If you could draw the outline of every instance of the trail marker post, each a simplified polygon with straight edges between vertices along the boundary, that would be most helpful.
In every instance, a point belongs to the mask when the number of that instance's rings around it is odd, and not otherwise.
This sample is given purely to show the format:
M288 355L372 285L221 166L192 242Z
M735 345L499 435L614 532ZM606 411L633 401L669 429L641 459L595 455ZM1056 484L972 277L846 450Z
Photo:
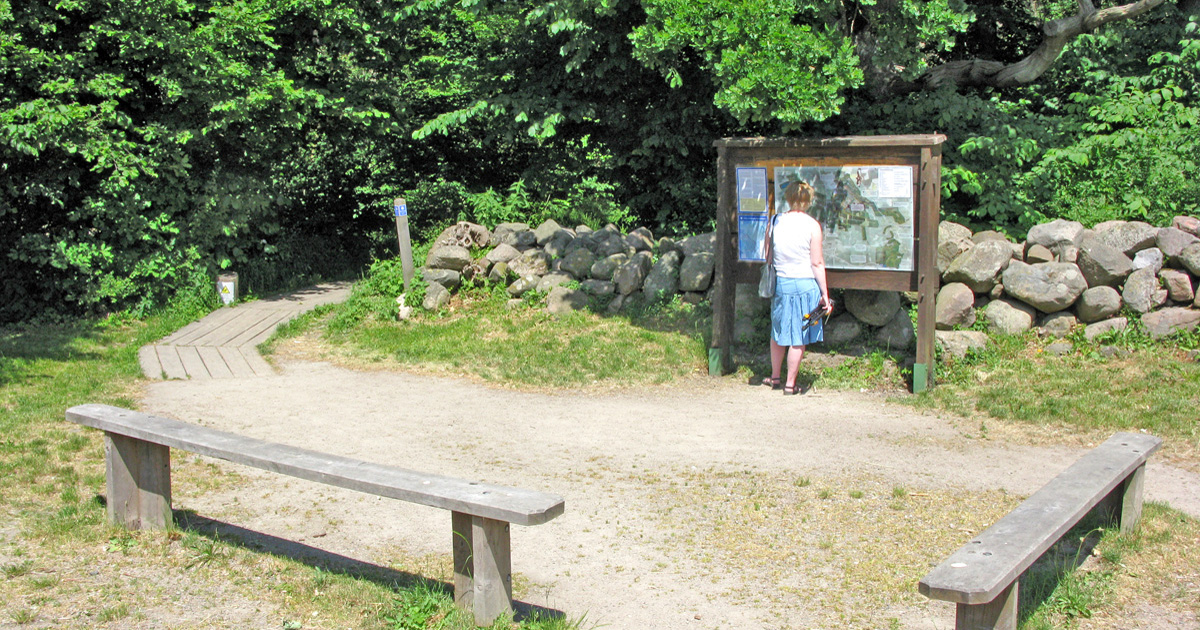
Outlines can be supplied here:
M395 217L399 248L402 264L405 293L410 292L410 284L413 274L413 267L412 250L408 222L408 213L405 198L395 198L393 208Z

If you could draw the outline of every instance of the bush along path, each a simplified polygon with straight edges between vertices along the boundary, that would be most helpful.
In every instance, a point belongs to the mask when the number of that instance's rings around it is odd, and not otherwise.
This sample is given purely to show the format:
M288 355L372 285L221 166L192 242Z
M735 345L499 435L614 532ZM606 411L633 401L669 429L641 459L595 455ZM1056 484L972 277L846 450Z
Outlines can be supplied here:
M1088 229L1078 222L1059 220L1033 227L1024 241L1016 242L993 230L974 233L962 224L940 223L937 262L942 284L936 303L939 348L956 357L986 346L987 333L1018 334L1035 328L1044 336L1064 338L1078 327L1089 342L1128 328L1136 318L1152 339L1196 329L1200 322L1196 291L1200 268L1200 219L1180 215L1166 228L1135 221L1109 221ZM707 301L714 271L715 233L706 233L680 239L656 238L644 227L624 233L611 224L596 231L582 225L572 230L548 220L535 228L519 223L502 223L493 230L466 221L446 229L432 244L421 274L428 284L422 306L433 311L444 306L462 281L481 277L504 285L515 301L531 291L546 293L548 310L562 312L598 306L612 314L637 302L678 298L692 304ZM913 346L916 334L907 307L912 296L894 292L847 290L826 329L826 344L835 347L874 344L905 352ZM747 285L738 287L739 341L749 342L753 327L743 324L766 307ZM1069 353L1071 344L1063 342L1052 349Z

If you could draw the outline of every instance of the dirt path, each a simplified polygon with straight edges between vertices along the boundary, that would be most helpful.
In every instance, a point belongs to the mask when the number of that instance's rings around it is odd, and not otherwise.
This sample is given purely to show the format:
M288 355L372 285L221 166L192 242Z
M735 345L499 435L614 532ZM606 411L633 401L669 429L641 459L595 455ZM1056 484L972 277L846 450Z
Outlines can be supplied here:
M829 623L830 607L855 605L836 601L810 602L789 593L835 593L834 577L813 574L785 551L764 559L734 552L711 534L731 531L716 502L759 483L769 510L787 486L854 487L884 493L898 486L913 494L967 501L976 493L999 490L1025 497L1076 459L1083 446L1025 446L974 438L954 421L889 403L876 396L815 391L804 397L790 397L729 379L697 378L677 387L589 395L585 392L527 393L492 388L469 381L398 373L353 371L321 362L285 361L277 376L238 380L156 382L147 386L143 410L253 437L430 472L558 493L566 497L566 514L544 526L513 529L513 562L521 601L614 628L809 628ZM395 559L450 554L449 515L442 511L378 499L232 466L247 480L226 492L201 494L178 489L176 505L247 529L362 561L398 568ZM1147 496L1200 516L1200 476L1154 461L1147 477ZM905 627L953 628L953 607L914 595L901 604L876 613L876 619L895 618ZM939 522L915 531L946 529Z

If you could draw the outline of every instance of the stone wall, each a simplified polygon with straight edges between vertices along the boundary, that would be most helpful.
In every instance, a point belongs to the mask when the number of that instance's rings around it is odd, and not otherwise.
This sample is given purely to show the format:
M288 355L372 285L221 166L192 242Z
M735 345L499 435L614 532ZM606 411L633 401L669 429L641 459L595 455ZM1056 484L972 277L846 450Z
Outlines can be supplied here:
M1200 219L1181 216L1162 229L1136 221L1112 221L1087 230L1077 222L1058 220L1032 228L1024 242L1014 242L993 231L977 232L951 222L940 223L937 263L942 285L936 300L938 346L955 355L986 343L986 334L970 330L982 316L989 332L1013 334L1036 328L1043 335L1062 337L1080 325L1088 339L1129 326L1123 308L1140 314L1145 330L1154 338L1200 325L1200 304L1195 293L1200 270ZM611 314L638 300L671 298L678 293L685 302L698 303L709 298L715 259L715 236L711 232L681 239L657 238L645 227L624 233L611 225L597 231L581 226L570 230L550 220L534 228L520 223L500 224L493 230L463 222L445 230L432 247L422 274L430 286L423 306L428 309L441 308L464 277L483 276L506 285L515 302L531 289L547 293L550 311L564 312L600 302ZM841 346L873 344L899 350L909 350L916 339L908 308L914 296L890 292L845 290L826 329L826 344ZM766 307L751 285L738 285L736 337L746 342L756 335L751 322L762 317ZM485 257L474 259L471 250L492 247Z
M427 309L441 308L464 278L485 277L504 284L515 302L531 290L547 293L548 308L555 313L585 308L591 303L602 303L611 314L639 300L670 299L678 293L688 303L704 302L711 286L715 256L715 236L711 233L687 237L678 241L668 238L656 239L648 229L640 228L624 233L611 224L597 231L583 225L569 230L550 220L535 228L523 223L500 223L493 232L475 224L460 223L447 229L434 242L421 273L430 285L423 306ZM470 250L491 246L485 257L474 260Z

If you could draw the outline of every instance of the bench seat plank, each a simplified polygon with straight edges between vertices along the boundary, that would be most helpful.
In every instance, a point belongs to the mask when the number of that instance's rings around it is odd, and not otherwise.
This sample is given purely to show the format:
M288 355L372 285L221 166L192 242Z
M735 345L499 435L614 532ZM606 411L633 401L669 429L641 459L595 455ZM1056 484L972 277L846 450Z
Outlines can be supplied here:
M1010 585L1035 561L1093 508L1120 486L1124 480L1145 464L1148 456L1161 446L1161 439L1154 436L1129 433L1117 433L1103 444L1087 453L1003 518L961 548L924 577L919 584L920 592L930 598L972 605L990 602Z
M103 431L325 484L520 525L538 525L554 518L564 512L564 501L561 496L423 473L259 440L173 420L104 405L88 404L69 408L65 414L68 420Z

